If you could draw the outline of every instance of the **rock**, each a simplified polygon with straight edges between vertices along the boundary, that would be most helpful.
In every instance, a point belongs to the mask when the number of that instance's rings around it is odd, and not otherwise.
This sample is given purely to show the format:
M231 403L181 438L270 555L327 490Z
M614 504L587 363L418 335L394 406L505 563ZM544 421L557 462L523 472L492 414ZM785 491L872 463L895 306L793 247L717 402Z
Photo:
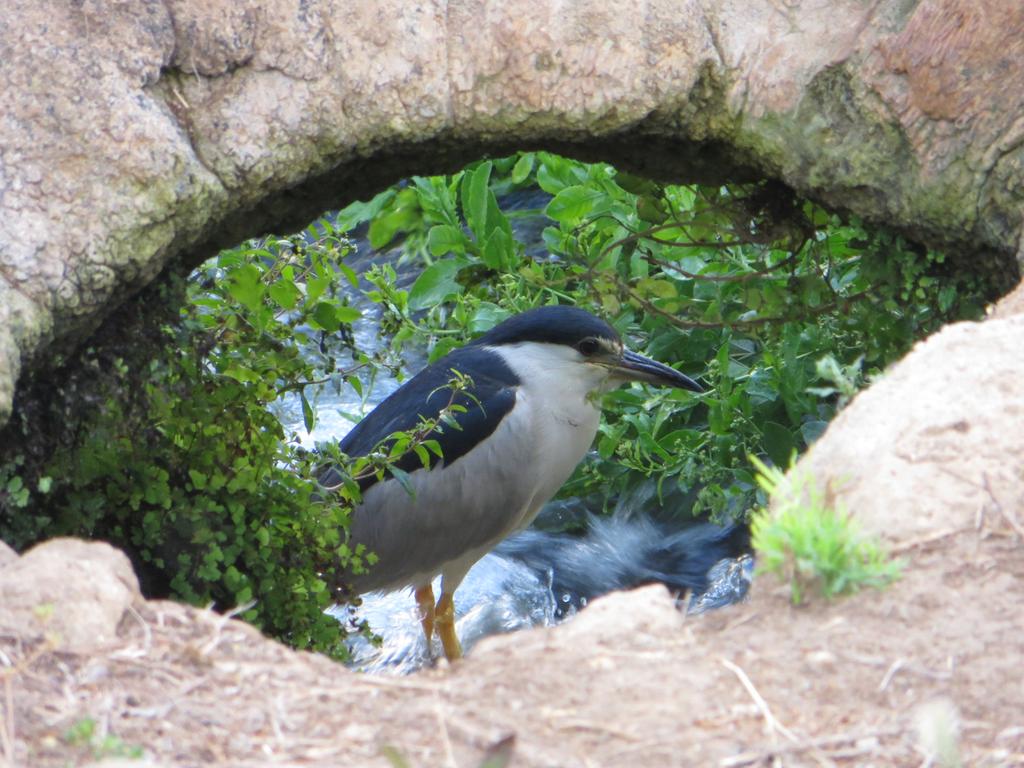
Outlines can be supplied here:
M0 569L14 562L18 559L18 555L16 551L0 539Z
M142 599L136 577L126 554L105 543L63 538L43 542L0 570L0 629L24 636L54 636L61 651L84 653L96 650L116 639L118 625L129 606Z
M1002 525L1000 509L1012 509L1024 495L1024 430L1019 429L1024 419L1024 315L1012 315L950 325L918 345L867 390L857 396L798 464L821 484L829 483L836 496L869 532L899 542L972 525L981 510L987 510L992 525Z
M990 318L997 318L1004 319L1015 315L1024 314L1024 282L1021 282L1017 288L1002 298L995 304L988 308L988 314Z
M569 644L586 641L601 646L643 648L652 638L668 636L681 630L685 622L684 614L676 607L675 601L662 584L639 587L635 590L613 592L595 600L565 625L561 638Z

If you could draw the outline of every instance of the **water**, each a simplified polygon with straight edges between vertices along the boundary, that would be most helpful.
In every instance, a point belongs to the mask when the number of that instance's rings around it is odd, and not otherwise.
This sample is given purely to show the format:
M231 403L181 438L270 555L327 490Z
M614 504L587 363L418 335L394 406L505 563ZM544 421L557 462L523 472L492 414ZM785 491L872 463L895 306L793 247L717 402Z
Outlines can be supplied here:
M474 565L455 594L456 630L465 653L486 636L539 626L551 626L571 618L592 600L607 592L658 582L666 584L678 597L679 607L693 614L742 601L748 592L753 572L752 557L740 552L748 546L746 529L700 524L683 529L656 523L641 515L633 517L591 518L586 536L528 530L505 541ZM443 654L437 638L428 650L411 588L391 593L366 594L356 610L342 605L330 611L340 619L365 619L384 640L380 648L357 636L349 640L355 668L370 673L410 674ZM439 578L433 583L435 594L439 594Z

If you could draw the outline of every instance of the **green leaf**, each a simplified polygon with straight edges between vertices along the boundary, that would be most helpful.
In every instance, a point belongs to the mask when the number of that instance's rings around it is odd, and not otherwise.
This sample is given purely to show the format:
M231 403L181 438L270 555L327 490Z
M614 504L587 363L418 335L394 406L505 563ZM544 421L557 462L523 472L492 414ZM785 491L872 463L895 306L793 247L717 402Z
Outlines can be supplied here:
M540 162L536 176L538 184L545 192L554 195L566 187L577 184L585 178L585 171L581 173L580 168L587 168L573 160L546 153L539 153Z
M829 422L819 420L804 422L800 428L801 434L805 442L808 446L818 439L825 431Z
M647 294L657 298L666 299L674 298L678 295L676 287L672 281L645 277L638 281L638 288L643 294Z
M347 305L335 305L334 310L335 319L341 323L352 323L358 320L362 317L362 312L359 308Z
M301 296L301 292L292 280L288 280L281 278L268 287L268 292L272 300L283 309L290 310L294 308Z
M467 223L480 243L488 233L488 196L492 194L489 187L489 180L492 168L492 164L488 161L480 164L474 171L465 175L463 179L461 193L463 210Z
M423 444L415 444L411 447L419 459L423 468L429 468L430 464L430 458L429 453Z
M353 269L346 264L338 262L336 265L339 270L353 288L358 288L359 284L359 280L358 276Z
M535 157L533 153L523 153L512 169L511 178L514 184L522 184L528 177L533 169Z
M939 290L937 299L940 311L944 312L948 312L955 302L957 297L957 289L955 285L949 284L942 286Z
M336 332L340 327L342 323L338 316L338 307L329 301L322 301L317 303L311 315L311 319L322 329L331 333Z
M346 232L378 215L396 197L396 191L390 188L378 194L368 202L356 201L339 212L336 219L339 229Z
M481 258L485 265L496 271L507 271L514 260L515 252L512 238L501 229L494 229L488 236L484 245Z
M489 235L496 231L501 231L507 236L509 240L513 240L513 235L510 221L499 208L495 194L489 188L487 196L487 234Z
M372 220L368 230L368 237L372 247L379 250L388 245L398 233L412 230L421 222L422 213L419 207L415 190L406 188L402 190L396 195L394 207L378 216Z
M619 170L615 177L615 181L619 187L626 191L635 195L642 195L657 196L660 191L658 184L648 179L630 174Z
M659 198L645 195L640 197L637 203L637 213L641 219L650 222L661 222L666 218L667 212L662 200Z
M415 497L415 489L413 488L409 474L403 470L393 465L389 465L387 469L390 474L395 478L409 495Z
M261 281L262 271L253 264L246 264L233 270L228 280L228 292L234 299L252 312L257 312L261 308L265 287Z
M307 433L311 433L313 431L316 421L315 413L307 397L304 389L299 391L304 423Z
M488 331L502 321L508 318L512 314L507 310L502 308L492 303L486 302L480 304L469 323L469 329L474 333L482 333Z
M330 285L331 282L329 277L311 277L306 280L306 301L307 305L313 304L321 297Z
M188 472L189 476L194 487L198 490L202 490L206 487L208 479L206 474L194 469L189 469Z
M439 339L430 351L428 362L432 363L435 362L457 347L461 346L457 339L449 337Z
M600 190L579 185L575 185L564 189L557 193L545 209L545 215L566 225L573 226L579 223L581 219L590 214L601 201L606 199L604 194Z
M465 233L458 227L451 225L437 225L430 229L427 236L428 249L433 256L443 256L453 253L461 255L465 253L467 240Z
M789 465L792 454L796 447L792 432L785 427L775 422L765 422L763 428L764 432L763 445L764 450L775 465L779 467L785 467Z
M249 368L236 364L230 364L221 371L222 374L239 382L244 383L251 383L261 380L259 374Z
M409 297L409 307L414 310L419 310L431 308L443 302L451 296L462 292L462 286L456 281L456 277L463 264L455 259L447 259L436 262L421 273L410 290Z

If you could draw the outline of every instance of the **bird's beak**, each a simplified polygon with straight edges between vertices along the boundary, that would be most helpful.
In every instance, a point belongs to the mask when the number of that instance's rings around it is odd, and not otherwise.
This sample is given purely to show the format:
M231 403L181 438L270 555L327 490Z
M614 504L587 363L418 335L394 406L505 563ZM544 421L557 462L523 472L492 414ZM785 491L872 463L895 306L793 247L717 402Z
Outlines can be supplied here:
M627 349L622 356L611 368L612 376L627 381L637 381L685 389L699 393L703 392L703 388L695 381L687 376L663 364Z

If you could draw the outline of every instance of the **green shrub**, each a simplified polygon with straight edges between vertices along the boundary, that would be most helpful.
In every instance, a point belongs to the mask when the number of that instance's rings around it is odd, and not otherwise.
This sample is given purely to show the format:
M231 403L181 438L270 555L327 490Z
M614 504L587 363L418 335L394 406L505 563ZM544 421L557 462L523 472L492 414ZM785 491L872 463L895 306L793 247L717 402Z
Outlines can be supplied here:
M344 540L351 507L359 492L353 481L328 494L318 493L314 478L324 459L289 442L270 406L288 391L304 392L311 381L335 379L357 386L352 372L338 374L333 348L319 345L316 333L333 334L360 315L338 293L340 279L356 280L342 261L348 243L328 229L310 247L301 237L253 242L225 252L198 271L187 285L187 301L176 323L163 327L167 344L142 372L117 360L105 377L106 401L78 431L77 439L54 453L44 472L56 481L35 502L44 511L33 516L45 536L71 534L106 539L130 551L148 594L172 594L196 604L213 604L224 609L245 606L242 616L294 645L343 654L338 622L322 613L344 591L343 569L363 566L363 552L350 552ZM364 460L348 465L357 474L379 468ZM308 425L312 427L314 412L303 398Z

